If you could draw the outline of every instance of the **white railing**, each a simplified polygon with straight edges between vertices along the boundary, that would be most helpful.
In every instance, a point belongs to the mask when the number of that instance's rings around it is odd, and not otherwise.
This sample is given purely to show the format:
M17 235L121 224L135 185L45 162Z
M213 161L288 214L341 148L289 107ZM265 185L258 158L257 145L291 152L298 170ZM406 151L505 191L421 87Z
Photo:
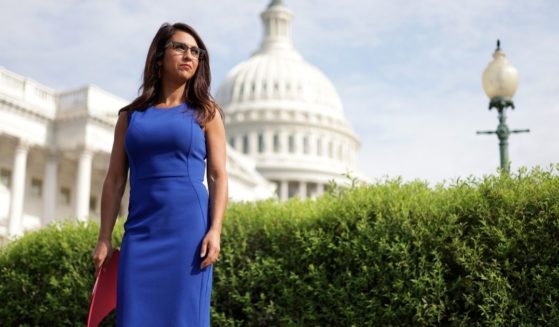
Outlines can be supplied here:
M14 100L29 110L50 118L55 118L56 115L73 115L77 113L88 113L93 116L110 118L109 120L116 119L118 110L130 102L93 85L89 85L73 90L62 92L57 92L35 81L12 72L0 66L0 97L6 97Z
M0 66L0 94L2 94L14 98L30 105L30 110L35 111L40 114L53 117L56 109L56 99L55 92L51 89L35 81L16 74Z
M58 94L58 107L59 113L62 113L74 111L87 111L88 91L87 86L79 89L71 91L63 92Z
M88 105L89 111L93 114L113 117L117 117L118 110L127 105L130 102L93 85L87 87L89 91L88 101Z

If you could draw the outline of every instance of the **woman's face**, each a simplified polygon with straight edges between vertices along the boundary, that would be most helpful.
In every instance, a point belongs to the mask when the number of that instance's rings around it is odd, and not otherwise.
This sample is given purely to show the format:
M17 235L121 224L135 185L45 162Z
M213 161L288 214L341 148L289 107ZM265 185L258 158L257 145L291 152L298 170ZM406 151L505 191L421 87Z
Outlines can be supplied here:
M193 54L198 46L194 37L187 33L182 31L176 31L170 39L164 54L162 65L162 79L179 83L184 83L195 75L199 61L202 57L196 58Z

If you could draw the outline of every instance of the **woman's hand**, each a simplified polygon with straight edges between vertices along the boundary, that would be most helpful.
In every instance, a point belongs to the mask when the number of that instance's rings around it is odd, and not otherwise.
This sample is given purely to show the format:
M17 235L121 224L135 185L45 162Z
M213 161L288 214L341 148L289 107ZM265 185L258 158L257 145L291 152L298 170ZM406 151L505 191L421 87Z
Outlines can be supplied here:
M111 242L103 240L98 240L96 247L92 254L96 270L95 273L95 277L96 279L102 267L105 267L109 263L112 256L113 251Z
M216 262L218 258L220 250L220 232L214 229L210 229L204 238L202 242L200 257L205 257L201 264L201 270L212 264Z

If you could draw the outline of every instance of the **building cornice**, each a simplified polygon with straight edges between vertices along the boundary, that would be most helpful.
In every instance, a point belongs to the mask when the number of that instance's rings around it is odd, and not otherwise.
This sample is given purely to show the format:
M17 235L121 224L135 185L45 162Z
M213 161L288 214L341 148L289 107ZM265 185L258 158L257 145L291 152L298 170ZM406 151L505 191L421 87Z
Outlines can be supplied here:
M21 100L12 98L3 94L0 94L0 105L3 105L1 110L9 110L17 113L25 117L27 117L47 123L53 122L53 117L50 116L36 109L37 108L33 105L25 102Z

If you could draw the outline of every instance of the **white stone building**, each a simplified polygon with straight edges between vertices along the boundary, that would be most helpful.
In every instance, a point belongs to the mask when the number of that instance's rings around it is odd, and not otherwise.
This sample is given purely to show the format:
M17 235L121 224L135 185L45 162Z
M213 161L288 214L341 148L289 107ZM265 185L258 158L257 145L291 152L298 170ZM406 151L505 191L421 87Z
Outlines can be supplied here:
M267 179L275 183L281 200L297 195L304 199L322 194L327 183L332 180L342 184L348 181L341 173L349 172L357 178L364 179L355 169L356 154L360 143L345 117L340 99L334 87L327 77L316 68L304 60L294 47L290 38L292 13L281 1L274 0L261 15L264 27L264 37L259 49L248 59L232 69L216 93L216 99L224 109L226 116L225 123L230 146L256 161L256 169Z
M0 67L0 244L12 236L21 235L24 231L42 227L56 219L99 219L102 187L108 166L113 141L118 109L123 108L128 102L94 86L88 86L72 91L58 93L41 84ZM255 200L274 196L274 185L262 177L255 169L255 163L228 147L229 194L232 200ZM129 189L127 185L120 208L120 216L127 216Z
M261 46L250 58L233 68L217 91L216 98L224 109L228 148L227 168L229 175L229 193L231 200L254 200L274 197L285 200L291 197L312 198L322 194L327 183L332 180L342 184L348 181L342 174L350 171L354 176L363 178L355 169L356 153L360 144L345 117L340 99L331 82L317 68L306 62L293 46L290 35L292 14L281 1L273 0L262 15L265 31ZM118 109L126 105L127 101L92 85L69 91L57 92L39 83L0 67L0 243L25 231L42 227L57 219L99 219L101 192L109 161ZM120 216L127 216L129 190L127 185L120 208Z

